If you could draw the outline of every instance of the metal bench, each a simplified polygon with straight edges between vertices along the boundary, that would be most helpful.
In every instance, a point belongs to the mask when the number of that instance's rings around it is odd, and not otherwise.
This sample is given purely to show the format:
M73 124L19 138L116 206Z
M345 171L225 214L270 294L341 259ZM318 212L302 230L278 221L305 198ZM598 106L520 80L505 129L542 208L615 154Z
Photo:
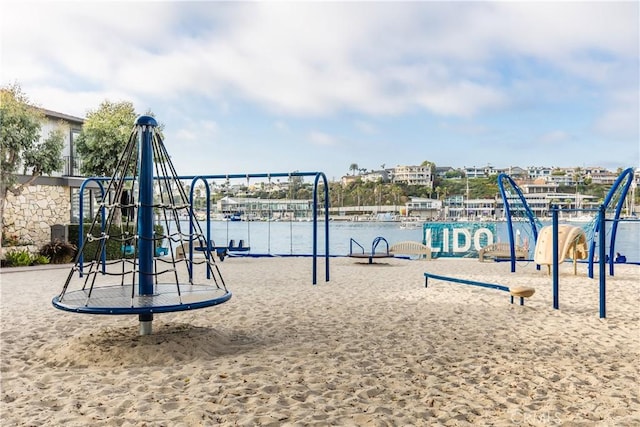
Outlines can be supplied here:
M429 260L431 259L431 249L427 246L421 243L413 241L404 241L393 244L389 249L389 253L396 255L396 254L407 255L416 255L420 257L420 259Z
M491 244L482 248L478 251L479 261L482 262L487 258L502 259L511 259L511 247L509 243L504 242L500 242ZM516 259L526 259L528 256L528 250L522 246L516 246L515 251Z

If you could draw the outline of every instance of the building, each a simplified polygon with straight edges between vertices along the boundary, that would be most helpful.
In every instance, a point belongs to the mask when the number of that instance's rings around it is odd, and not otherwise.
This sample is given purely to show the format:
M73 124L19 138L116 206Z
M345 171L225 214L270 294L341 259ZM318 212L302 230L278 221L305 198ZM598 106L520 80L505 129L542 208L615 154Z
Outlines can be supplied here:
M434 199L415 197L411 197L409 201L405 204L406 214L407 216L416 217L426 220L434 220L439 218L443 206L442 201Z
M409 185L417 185L426 186L433 189L433 182L432 167L428 165L426 166L398 166L392 169L391 183L403 183Z
M4 228L3 237L11 236L12 243L25 244L39 247L51 240L51 227L56 224L67 224L73 222L78 222L79 200L79 189L84 179L79 174L80 162L75 153L74 142L81 131L84 119L48 110L42 110L45 116L45 121L42 125L41 132L42 138L46 138L51 130L61 127L63 131L64 141L64 147L62 153L64 164L64 169L49 176L40 176L23 189L22 193L16 196L11 193L7 195L3 221ZM27 183L31 178L28 170L25 175L17 175L18 183ZM91 209L91 205L96 197L85 197L87 210ZM96 191L90 188L89 193Z
M243 197L231 197L225 196L216 203L216 215L221 218L229 219L233 216L241 220L304 220L312 218L313 214L313 200L282 199L266 199Z

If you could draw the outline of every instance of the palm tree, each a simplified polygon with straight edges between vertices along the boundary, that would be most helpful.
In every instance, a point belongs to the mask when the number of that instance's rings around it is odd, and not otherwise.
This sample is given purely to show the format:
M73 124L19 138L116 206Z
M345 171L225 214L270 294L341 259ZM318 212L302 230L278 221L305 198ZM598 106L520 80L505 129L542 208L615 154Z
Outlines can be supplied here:
M448 188L447 187L443 187L441 191L442 198L443 202L449 194Z
M393 196L394 204L394 205L398 205L401 201L401 198L404 193L402 189L397 185L393 184L391 192Z
M355 176L355 172L359 170L358 164L357 163L353 163L349 166L349 170L351 170L353 175Z
M355 188L354 192L357 198L357 206L360 207L361 205L361 197L363 193L363 191L362 187L359 186Z

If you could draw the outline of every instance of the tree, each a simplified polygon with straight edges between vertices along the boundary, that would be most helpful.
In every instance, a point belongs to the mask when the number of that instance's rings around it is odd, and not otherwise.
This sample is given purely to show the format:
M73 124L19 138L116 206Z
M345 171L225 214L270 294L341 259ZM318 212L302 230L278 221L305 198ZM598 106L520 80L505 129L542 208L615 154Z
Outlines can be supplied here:
M359 170L357 163L353 163L349 166L349 170L351 170L353 175L355 176L355 172Z
M28 99L17 83L0 89L0 200L0 226L4 226L4 210L7 196L9 192L15 195L19 195L25 187L31 184L40 176L61 170L63 166L62 153L64 142L62 129L59 127L50 132L45 139L41 139L41 128L45 117L43 112L30 104ZM26 182L19 184L16 177L21 168L24 175L30 171L31 176Z
M100 105L97 110L89 111L81 133L76 140L76 150L83 160L81 171L84 175L109 176L113 173L131 134L136 118L140 115L135 112L132 102L123 101L115 103L105 100ZM161 134L163 125L159 124L155 130ZM145 115L154 116L153 112L147 111ZM163 159L153 159L158 162Z
M109 176L113 173L121 154L129 139L137 115L131 102L121 102L115 103L105 100L97 110L88 112L82 131L76 141L76 149L82 160L81 174L93 176Z
M431 174L433 175L435 174L436 164L433 162L426 160L422 162L420 166L427 167L431 168L430 169Z

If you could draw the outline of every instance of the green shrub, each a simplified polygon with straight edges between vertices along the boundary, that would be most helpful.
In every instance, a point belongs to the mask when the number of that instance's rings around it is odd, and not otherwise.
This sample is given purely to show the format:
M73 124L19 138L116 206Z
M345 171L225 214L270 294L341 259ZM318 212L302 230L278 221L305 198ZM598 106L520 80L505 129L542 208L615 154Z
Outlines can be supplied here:
M37 254L32 256L32 265L45 265L50 263L50 260L46 255Z
M134 225L127 227L121 227L116 225L112 225L106 232L109 236L105 246L106 252L106 259L109 260L127 258L132 258L133 255L126 254L123 250L123 245L129 244L133 244L133 241L126 243L122 240L133 235L135 229ZM100 250L103 240L95 240L91 242L88 241L84 242L85 247L83 248L84 261L96 260L100 258ZM79 224L72 224L68 226L69 241L77 243L79 234ZM155 225L154 228L156 235L164 235L164 228L160 225ZM90 222L83 225L83 231L85 238L91 226ZM100 234L99 223L92 233L96 236ZM158 241L156 246L161 246Z
M39 252L39 254L49 259L52 264L62 264L71 262L76 255L77 249L75 245L61 240L56 240L42 246Z
M21 250L13 250L6 252L5 257L6 263L8 267L15 267L28 266L32 264L32 256L26 248Z

